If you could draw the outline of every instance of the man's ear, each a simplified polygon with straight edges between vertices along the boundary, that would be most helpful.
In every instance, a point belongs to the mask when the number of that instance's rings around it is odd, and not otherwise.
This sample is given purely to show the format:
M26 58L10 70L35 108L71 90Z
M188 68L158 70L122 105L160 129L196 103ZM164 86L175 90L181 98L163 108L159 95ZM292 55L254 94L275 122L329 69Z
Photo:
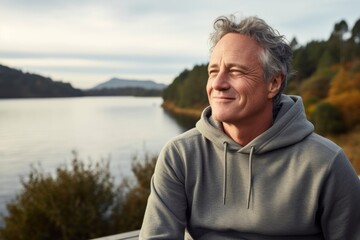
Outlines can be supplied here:
M276 96L280 90L282 84L284 80L284 75L282 73L278 73L272 78L268 84L268 97L272 99L272 98Z

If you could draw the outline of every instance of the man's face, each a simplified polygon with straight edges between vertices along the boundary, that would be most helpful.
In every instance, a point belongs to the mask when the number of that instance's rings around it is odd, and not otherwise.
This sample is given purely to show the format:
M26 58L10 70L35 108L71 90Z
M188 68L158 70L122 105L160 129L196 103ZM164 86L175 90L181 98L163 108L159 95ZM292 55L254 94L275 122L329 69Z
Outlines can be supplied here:
M263 51L261 46L254 40L247 36L235 33L228 33L216 44L211 55L208 69L209 75L206 89L207 91L209 102L212 108L212 116L218 121L230 124L244 124L253 123L263 116L265 112L268 113L272 111L272 101L269 95L269 83L265 83L263 79L263 67L259 59L259 54Z

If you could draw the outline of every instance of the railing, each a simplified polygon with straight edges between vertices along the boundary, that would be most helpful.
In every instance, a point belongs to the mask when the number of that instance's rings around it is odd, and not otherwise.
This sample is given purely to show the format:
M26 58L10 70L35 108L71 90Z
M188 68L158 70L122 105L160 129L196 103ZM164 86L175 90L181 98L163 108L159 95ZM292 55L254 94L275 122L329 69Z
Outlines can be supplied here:
M137 231L133 231L120 234L114 235L92 239L93 240L138 240L139 238L139 234L140 230L135 230Z

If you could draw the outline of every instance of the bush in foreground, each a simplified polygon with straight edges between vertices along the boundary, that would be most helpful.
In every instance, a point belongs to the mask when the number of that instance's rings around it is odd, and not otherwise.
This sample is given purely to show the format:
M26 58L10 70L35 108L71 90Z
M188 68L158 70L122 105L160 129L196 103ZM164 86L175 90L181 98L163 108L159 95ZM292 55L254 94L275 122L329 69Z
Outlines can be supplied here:
M0 238L4 240L33 240L52 239L73 240L89 239L118 233L122 231L129 231L138 228L141 224L149 191L148 182L152 175L155 158L147 158L144 162L138 161L133 163L133 171L137 180L131 185L129 179L123 179L119 185L115 184L114 177L110 175L109 160L94 164L86 164L78 159L76 154L70 167L63 166L57 168L55 176L46 173L40 168L33 167L26 181L22 179L23 190L7 207L9 214L4 219L4 227L0 229Z

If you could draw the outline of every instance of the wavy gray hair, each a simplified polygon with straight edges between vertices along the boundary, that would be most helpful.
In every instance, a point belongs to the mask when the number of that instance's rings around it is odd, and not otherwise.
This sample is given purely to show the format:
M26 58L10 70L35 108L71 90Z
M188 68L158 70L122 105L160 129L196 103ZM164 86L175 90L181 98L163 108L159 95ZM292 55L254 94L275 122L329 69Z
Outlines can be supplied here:
M292 51L284 36L279 34L279 32L268 25L264 20L254 16L243 18L238 21L234 15L230 15L229 17L223 16L216 19L214 23L214 31L210 36L210 40L211 46L210 50L211 52L219 40L228 33L237 33L249 36L258 42L262 46L263 50L259 57L260 60L263 65L264 75L264 81L270 81L275 75L280 73L284 75L284 79L279 92L273 99L274 107L278 107L281 95L287 83L288 79L292 73Z

